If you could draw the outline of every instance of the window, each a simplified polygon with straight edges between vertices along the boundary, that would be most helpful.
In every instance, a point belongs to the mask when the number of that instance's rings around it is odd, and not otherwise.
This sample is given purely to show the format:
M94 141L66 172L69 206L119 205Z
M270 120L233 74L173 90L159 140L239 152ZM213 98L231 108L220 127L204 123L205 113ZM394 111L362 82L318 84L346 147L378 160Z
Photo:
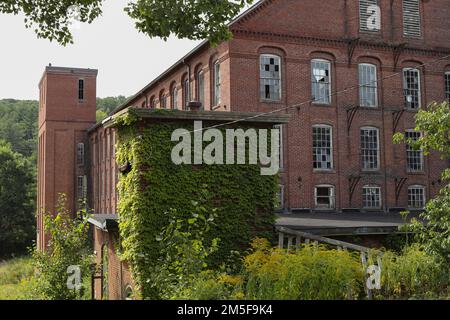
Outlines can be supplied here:
M173 109L177 109L178 103L178 89L177 91L176 85L174 85L172 91L171 104L171 108Z
M420 9L420 5L419 0L403 0L403 34L408 37L421 37L421 24Z
M202 108L204 108L205 99L203 98L205 97L204 92L205 88L204 87L204 73L203 71L199 71L197 75L197 97L198 101L202 104Z
M279 135L280 133L279 140L279 163L280 169L284 168L284 137L283 139L284 133L283 125L275 125L274 128L279 130Z
M411 145L407 143L406 146L407 168L408 172L419 172L423 171L424 162L423 157L423 151L421 150L417 150ZM407 130L405 134L406 139L416 141L421 137L421 133L413 130Z
M166 101L166 97L164 93L161 93L160 96L160 107L161 109L165 109L167 106Z
M80 101L84 100L84 79L79 79L78 84L78 98Z
M410 109L419 109L420 107L421 94L420 93L420 75L419 70L411 68L407 68L403 70L404 95L405 99L406 107Z
M87 177L85 176L78 176L77 179L77 197L79 200L83 200L86 199L87 193Z
M156 107L156 100L154 96L153 95L150 99L150 107L151 109L155 109Z
M416 186L410 186L408 189L408 207L414 209L423 209L425 205L426 200L425 197L425 189L423 186L419 186L415 185Z
M363 207L366 208L381 208L381 188L379 187L365 186L363 188Z
M380 9L378 5L378 0L359 0L360 23L360 31L379 31L381 28L381 13Z
M188 105L190 101L190 84L189 79L185 79L183 83L183 90L184 98L183 109L187 109Z
M260 60L260 95L261 99L272 100L281 100L281 61L280 57L273 55L261 55Z
M377 107L377 75L376 66L371 64L359 64L359 74L360 96L360 106L369 107Z
M379 170L379 133L378 129L374 128L366 127L361 129L361 146L362 166L363 170Z
M312 98L315 103L330 104L331 100L330 61L322 60L312 60Z
M218 61L217 60L214 64L214 84L213 88L214 92L214 97L213 102L214 100L214 105L216 106L220 105L221 101L221 83L220 66L220 62Z
M323 125L313 126L313 168L316 169L328 170L333 168L332 132L332 128L329 126Z
M450 72L446 72L448 73L445 73L445 93L447 101L450 102Z
M84 143L79 143L77 146L77 165L84 165L85 161L85 147Z
M321 186L317 186L315 189L315 200L316 208L319 209L334 209L335 205L335 191L333 186L323 185Z
M284 209L284 185L279 185L279 187L277 195L277 202L275 206L275 208L280 209Z

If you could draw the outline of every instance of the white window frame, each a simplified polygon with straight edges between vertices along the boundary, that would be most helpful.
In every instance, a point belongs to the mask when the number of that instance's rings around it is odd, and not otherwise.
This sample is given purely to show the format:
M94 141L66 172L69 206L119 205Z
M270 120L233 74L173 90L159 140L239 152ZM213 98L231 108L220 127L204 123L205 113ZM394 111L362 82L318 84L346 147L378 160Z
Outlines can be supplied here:
M326 105L330 105L332 102L332 74L331 63L329 60L321 59L311 59L311 88L312 98L314 98L313 104ZM319 101L315 95L316 91L320 93L324 89L321 89L320 82L318 82L314 73L315 68L314 65L317 64L324 64L328 66L328 82L322 87L328 87L328 96L321 97ZM326 97L329 101L323 101ZM322 76L321 74L317 76ZM325 70L327 69L322 69Z
M408 187L408 208L411 209L422 209L425 207L426 203L426 190L425 186L421 185L412 185ZM417 190L419 190L418 189L422 191L422 206L419 206L411 205L412 201L411 200L412 194L411 196L410 191L415 190L413 189ZM413 196L417 196L417 193L416 195Z
M312 134L313 134L312 138L313 156L313 167L314 171L326 171L333 170L334 168L334 159L333 154L334 150L333 139L333 127L329 125L323 124L319 124L317 125L313 125L312 130ZM330 145L329 150L330 148L330 168L316 168L315 166L315 162L319 163L323 161L314 161L314 157L316 150L322 149L326 149L323 147L314 147L314 130L316 129L325 129L329 130Z
M407 142L406 145L406 156L407 172L424 172L424 163L425 165L424 158L424 154L422 150L413 150ZM409 159L413 159L412 158L411 154L417 154L415 153L419 154L420 158L420 169L412 168L411 169ZM417 131L413 129L409 129L405 131L405 137L409 139L413 137L407 135L412 134L418 135L419 136L414 138L419 139L422 137L422 133Z
M377 66L373 64L366 63L362 63L358 65L359 90L360 106L367 107L371 107L375 108L378 107L378 99L377 70ZM372 81L368 79L363 79L368 81L363 81L362 68L367 68L367 70L372 69L374 77L374 80ZM373 90L374 98L374 104L367 104L368 99L364 99L362 96L372 94L371 90ZM370 77L372 72L369 72L369 77Z
M268 101L280 101L282 98L282 60L280 56L272 54L261 54L259 62L260 68L260 75L259 73L260 81L260 99ZM278 68L279 68L278 72L279 74L278 78L274 77L269 77L263 76L263 71L264 73L263 66L267 65L263 63L263 58L274 59L274 65L277 65L276 61L278 61ZM265 97L265 88L267 84L265 83L268 79L269 82L272 81L275 83L278 82L278 92L276 93L274 88L274 92L278 97ZM268 85L276 88L276 84L270 85ZM264 86L264 91L262 90Z
M382 197L381 187L377 186L369 185L364 185L362 191L362 204L364 209L381 209L383 204ZM367 197L372 195L365 192L368 190L376 190L378 194L377 193L378 199L378 204L376 199L373 202L371 198L370 201ZM375 203L375 206L370 204Z
M368 127L361 127L360 130L360 144L361 162L361 166L363 171L376 171L380 170L380 152L381 154L380 145L380 131L378 128L374 127L366 126ZM370 151L374 149L364 148L363 147L363 138L362 131L365 130L371 130L376 131L377 135L376 134L377 140L377 146L376 150L377 154L376 156L377 166L373 168L366 167L366 163L367 157L372 157L369 153L368 155L364 154L364 150Z
M275 125L274 128L279 130L280 135L279 144L280 149L279 152L279 161L280 169L283 169L284 167L284 125L280 125Z
M213 96L214 106L219 106L221 103L221 64L219 60L214 61L213 69L214 67L213 78L214 82L213 83Z
M315 209L318 210L332 210L336 208L336 197L335 186L331 185L324 184L322 185L316 185L314 188L314 193ZM330 194L328 197L330 201L330 207L327 208L323 207L319 207L318 200L318 189L320 188L329 188L330 190Z
M421 84L421 73L419 69L415 68L404 68L403 71L403 93L405 101L406 107L410 110L417 110L421 108L422 104L421 99L422 99ZM407 83L407 72L415 72L417 75L418 87L419 88L415 89L408 88ZM417 91L417 103L418 103L417 107L411 107L412 101L409 101L408 98L411 94L406 94L411 92L409 91L412 90Z
M277 209L280 210L285 208L285 186L281 184L279 184L279 187L277 195L278 197Z
M445 93L446 99L449 103L450 101L450 71L446 72L445 72L444 76L445 86Z
M198 101L202 103L202 109L206 108L205 107L204 105L205 103L205 89L204 72L203 70L199 70L197 74L197 97Z
M189 78L185 78L183 82L183 109L186 110L188 109L188 105L190 101L190 82Z

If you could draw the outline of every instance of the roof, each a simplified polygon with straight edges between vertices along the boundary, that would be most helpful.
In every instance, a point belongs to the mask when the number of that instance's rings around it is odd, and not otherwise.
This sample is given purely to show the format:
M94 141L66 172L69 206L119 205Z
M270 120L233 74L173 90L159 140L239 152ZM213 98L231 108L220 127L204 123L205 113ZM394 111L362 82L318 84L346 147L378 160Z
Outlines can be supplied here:
M114 214L93 214L88 220L88 222L95 226L104 231L108 231L117 230L118 226L118 216Z
M90 75L95 76L99 73L97 69L84 68L68 67L60 67L54 66L48 65L50 66L46 66L45 70L40 80L39 84L41 84L42 80L47 73L68 74L69 74Z
M135 94L111 112L110 115L112 115L126 108L129 104L140 96L150 88L158 83L158 82L177 68L185 63L185 61L192 57L199 51L210 44L208 40L203 40L202 42L189 52L167 69L142 89ZM245 17L253 12L257 9L268 0L260 0L232 20L228 25L230 27Z

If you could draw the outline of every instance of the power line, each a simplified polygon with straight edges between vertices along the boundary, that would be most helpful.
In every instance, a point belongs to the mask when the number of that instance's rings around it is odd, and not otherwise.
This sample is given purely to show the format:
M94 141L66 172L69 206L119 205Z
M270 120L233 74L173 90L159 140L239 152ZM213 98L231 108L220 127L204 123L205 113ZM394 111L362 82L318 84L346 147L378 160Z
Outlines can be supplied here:
M229 122L223 123L200 129L195 130L188 132L189 134L205 130L218 128L223 126L227 126L238 123L244 121L252 120L263 116L280 112L294 108L298 108L297 109L303 105L312 103L316 101L315 99L310 99L300 103L263 113L259 113L253 116L235 120ZM392 78L403 73L402 71L390 75L365 84L361 84L347 88L343 90L334 92L330 94L330 97L337 96L343 93L353 90L358 89L362 87L381 82L388 79ZM433 64L445 59L450 58L450 54L434 60L411 68L411 69L420 68Z

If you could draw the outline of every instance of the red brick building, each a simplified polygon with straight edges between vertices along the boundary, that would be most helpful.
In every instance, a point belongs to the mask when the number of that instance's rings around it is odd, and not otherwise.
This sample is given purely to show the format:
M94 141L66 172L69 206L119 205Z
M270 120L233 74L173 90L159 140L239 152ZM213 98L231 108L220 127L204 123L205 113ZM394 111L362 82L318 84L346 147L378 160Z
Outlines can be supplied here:
M212 112L276 112L290 114L290 122L283 126L283 147L280 185L281 213L279 224L330 235L369 234L386 233L398 226L402 209L420 210L427 199L433 197L441 187L440 172L449 165L436 154L426 157L404 145L394 145L392 139L394 132L403 132L416 138L420 133L412 132L416 111L434 101L450 100L450 7L447 0L263 0L229 24L234 38L215 47L204 42L143 88L115 112L129 107L186 109L189 101L200 101L205 109ZM87 193L90 205L96 213L114 215L116 211L116 164L114 160L115 131L95 124L95 71L48 67L40 84L41 98L39 148L39 208L53 208L57 192L66 192L74 209L77 196ZM45 241L41 230L38 243L42 246ZM39 214L38 229L42 228Z

